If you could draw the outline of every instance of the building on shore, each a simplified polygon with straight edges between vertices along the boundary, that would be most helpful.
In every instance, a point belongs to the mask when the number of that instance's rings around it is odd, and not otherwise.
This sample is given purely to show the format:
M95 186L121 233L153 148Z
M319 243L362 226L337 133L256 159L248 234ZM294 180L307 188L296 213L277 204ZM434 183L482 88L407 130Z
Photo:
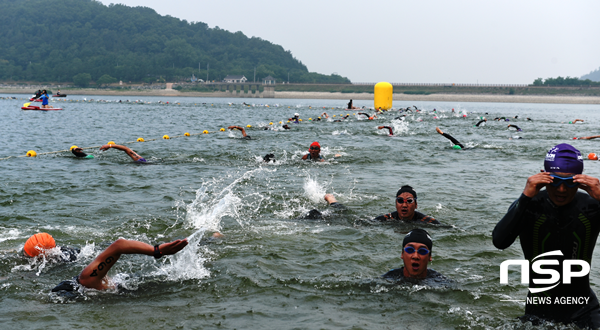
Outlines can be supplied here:
M266 77L263 80L263 84L269 84L267 85L274 84L276 83L276 79L270 75Z

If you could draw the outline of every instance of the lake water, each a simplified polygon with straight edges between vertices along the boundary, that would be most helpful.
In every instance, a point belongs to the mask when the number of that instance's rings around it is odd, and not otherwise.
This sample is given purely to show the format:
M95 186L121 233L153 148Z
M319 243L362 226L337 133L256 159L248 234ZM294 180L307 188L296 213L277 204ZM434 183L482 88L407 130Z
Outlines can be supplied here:
M228 99L146 97L139 103L113 102L140 97L78 96L51 103L65 108L61 111L20 111L23 100L0 99L1 158L68 149L73 144L81 147L98 146L113 140L118 144L142 138L155 141L127 144L152 164L135 164L123 152L88 150L96 159L77 159L69 152L0 160L0 320L3 329L79 328L176 329L370 329L505 328L522 327L515 318L524 312L524 303L500 301L508 299L525 299L527 288L519 283L519 272L511 273L511 286L499 285L499 265L503 260L523 258L518 242L502 252L492 246L491 230L522 191L527 177L541 170L546 150L557 143L573 143L584 155L600 151L600 141L572 141L573 136L597 135L600 130L598 105L395 102L395 108L415 105L426 112L408 115L405 120L394 120L398 111L389 112L370 122L341 109L348 100ZM399 285L380 279L380 275L403 264L400 256L402 237L418 224L373 225L365 221L394 210L394 194L402 184L412 184L419 196L418 210L439 220L444 226L423 226L434 238L433 261L429 266L453 280L444 286ZM100 252L120 236L153 244L190 236L190 244L178 254L155 261L152 257L125 255L108 275L128 290L117 292L94 292L69 300L49 293L56 284L78 274ZM28 260L17 253L31 234L48 231L58 244L79 247L82 251L75 263L62 264L47 260ZM300 160L314 140L320 142L326 162L314 163ZM331 212L322 196L330 192L349 209L342 213ZM436 125L462 142L468 149L452 150L450 142L435 132ZM230 125L248 125L252 140L242 140L239 132L218 132ZM351 114L347 122L312 121L324 111L331 115ZM279 124L297 112L304 121L285 132ZM326 212L325 220L299 220L304 213L315 208ZM480 117L512 117L510 122L488 120L486 127L473 127ZM586 160L585 174L600 177L599 163ZM592 263L591 280L594 291L599 292L600 269ZM261 157L273 152L278 162L264 165ZM390 137L378 125L392 125L397 136ZM163 140L162 135L178 136L188 131L192 136ZM521 126L523 133L506 129L509 123ZM224 239L209 239L215 230L225 234ZM373 107L372 102L355 101L355 106ZM577 118L585 119L585 123L567 124ZM276 130L263 130L272 121ZM212 133L196 135L206 129Z

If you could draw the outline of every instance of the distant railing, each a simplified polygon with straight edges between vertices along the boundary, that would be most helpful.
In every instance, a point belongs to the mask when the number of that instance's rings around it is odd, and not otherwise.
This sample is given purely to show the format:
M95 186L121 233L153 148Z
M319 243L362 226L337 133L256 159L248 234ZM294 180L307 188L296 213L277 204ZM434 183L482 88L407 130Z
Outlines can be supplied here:
M528 84L475 84L453 83L389 83L393 86L420 86L443 87L454 87L452 86L459 87L529 87L531 86ZM352 85L362 85L373 86L377 83L369 82L353 82Z

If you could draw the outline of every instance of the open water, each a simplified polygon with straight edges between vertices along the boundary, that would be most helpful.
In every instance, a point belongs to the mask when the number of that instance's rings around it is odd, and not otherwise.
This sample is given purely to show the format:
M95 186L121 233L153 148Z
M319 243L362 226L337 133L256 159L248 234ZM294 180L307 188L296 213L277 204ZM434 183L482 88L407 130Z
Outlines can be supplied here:
M68 149L71 145L98 146L113 140L118 144L142 138L158 140L128 144L152 164L135 164L122 151L85 150L97 157L91 160L77 159L69 152L0 160L0 327L4 329L107 329L348 329L529 328L515 319L524 312L524 303L500 301L525 298L527 290L516 271L511 274L511 285L499 285L499 265L503 260L523 258L518 242L502 252L492 246L491 230L522 191L527 177L541 170L545 153L553 145L570 141L585 154L600 151L600 140L572 141L573 137L600 133L600 113L595 105L395 102L395 108L415 105L424 110L397 121L398 111L389 112L372 121L351 116L358 111L341 110L348 100L226 99L147 97L140 103L115 103L132 97L77 96L51 103L65 108L62 112L20 111L23 100L0 99L0 158L24 155L29 149L40 153ZM394 193L402 184L410 184L418 191L418 210L441 221L443 226L422 225L434 238L433 260L430 266L453 280L441 285L400 285L380 279L381 274L403 265L400 256L402 238L417 225L401 224L372 225L365 221L394 210ZM56 284L79 273L100 252L119 237L139 240L152 244L189 236L190 244L178 254L155 261L152 257L124 255L108 274L126 290L101 292L91 290L73 300L49 293ZM27 238L37 232L49 232L59 244L82 248L77 261L66 265L43 259L27 260L19 252ZM325 163L301 161L312 141L320 141ZM341 213L330 212L322 196L332 192L349 210ZM435 132L436 125L468 146L466 150L452 150L450 142ZM252 140L242 140L239 132L217 132L228 125L248 125ZM351 114L347 122L312 121L324 111L332 115ZM314 207L326 212L325 220L303 220L298 218ZM285 132L279 126L297 111L304 121ZM517 116L509 122L489 120L485 127L473 127L480 117ZM600 290L600 269L592 263L591 280L594 291ZM587 160L585 174L600 177L599 163ZM212 133L163 140L162 135L176 136L206 130ZM267 165L260 160L266 153L274 153L278 162ZM391 138L377 125L392 125L397 135ZM222 240L209 238L215 230L226 235ZM509 123L520 125L522 132L506 129ZM356 101L354 105L372 107L372 102ZM576 118L584 119L585 123L567 124ZM262 130L272 121L276 130ZM438 120L431 111L436 107Z

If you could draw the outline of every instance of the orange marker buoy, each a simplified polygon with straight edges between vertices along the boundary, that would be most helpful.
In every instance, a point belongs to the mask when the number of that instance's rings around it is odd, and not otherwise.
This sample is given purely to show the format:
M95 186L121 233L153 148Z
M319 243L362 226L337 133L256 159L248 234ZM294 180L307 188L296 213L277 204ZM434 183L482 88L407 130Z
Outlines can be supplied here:
M190 133L189 132L185 132L184 135L185 136L190 136Z
M589 153L588 155L588 159L593 160L598 160L598 157L596 153Z
M24 246L24 251L29 257L34 257L38 255L44 251L41 250L51 249L57 246L56 245L55 241L51 235L47 233L39 233L30 237L26 242Z

